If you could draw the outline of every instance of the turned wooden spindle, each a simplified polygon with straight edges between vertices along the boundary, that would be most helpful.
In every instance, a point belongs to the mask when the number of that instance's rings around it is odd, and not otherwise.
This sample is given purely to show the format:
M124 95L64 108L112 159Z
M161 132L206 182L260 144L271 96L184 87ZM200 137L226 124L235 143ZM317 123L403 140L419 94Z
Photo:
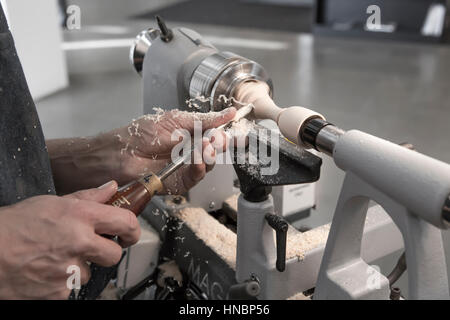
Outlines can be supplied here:
M269 94L270 90L268 85L266 83L259 81L253 80L242 83L235 90L234 98L243 103L250 103L254 105L253 114L256 119L270 119L276 122L282 134L292 142L304 147L306 147L299 137L303 125L310 119L317 118L325 119L322 115L309 109L298 106L292 106L288 108L281 108L276 105Z

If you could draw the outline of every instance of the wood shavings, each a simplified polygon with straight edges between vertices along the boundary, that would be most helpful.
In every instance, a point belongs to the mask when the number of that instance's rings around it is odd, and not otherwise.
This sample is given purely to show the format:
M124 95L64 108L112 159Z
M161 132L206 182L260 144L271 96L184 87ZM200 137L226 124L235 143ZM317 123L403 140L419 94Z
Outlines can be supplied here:
M245 137L249 134L253 127L253 122L250 121L245 118L243 118L238 121L233 123L230 128L226 130L232 137L236 137L237 138L241 137Z
M288 230L287 243L286 258L291 259L296 257L302 261L306 253L321 246L325 245L329 234L330 224L328 224L303 233L290 226ZM229 197L225 201L231 208L237 212L238 204L238 200L240 192Z
M212 101L211 100L211 98L203 96L197 95L199 96L194 97L196 98L194 99L204 103Z
M183 237L177 236L173 239L178 240L182 243L184 242L185 237Z
M185 222L183 221L178 221L178 230L180 230L183 226Z
M327 240L330 228L330 224L327 224L303 233L299 231L292 227L288 228L287 241L286 259L291 259L296 257L300 260L304 259L306 253L310 252L312 250L325 245Z
M151 108L155 111L155 116L154 123L158 123L161 119L163 116L165 112L162 108L158 107L153 107L155 108Z
M129 142L127 142L125 146L125 147L120 150L121 155L122 155L126 152L127 152L129 146Z
M160 139L159 138L158 133L159 132L155 131L155 135L152 141L151 140L151 145L155 145L156 144L161 145Z
M210 103L211 99L203 96L197 96L197 97L189 99L186 100L185 103L187 107L187 108L192 109L201 110L204 108L198 103Z
M130 136L142 136L142 135L139 131L139 123L134 120L134 118L131 124L127 129Z
M151 121L156 124L157 123L161 121L165 113L164 109L163 109L159 107L153 107L152 110L156 113L152 114L147 114L143 115L136 120L140 120L142 119L146 121ZM135 122L134 120L133 122Z
M236 254L237 238L235 233L234 233L210 215L202 208L184 208L176 214L196 235L200 239L208 246L214 250L229 266L235 269L236 263Z
M220 104L221 103L227 107L235 107L238 109L251 105L253 104L251 104L242 102L238 100L233 97L229 98L223 94L219 96L217 100Z
M188 100L184 101L186 102L187 107L191 109L195 109L200 110L201 108L198 104L193 102L194 101Z
M173 119L177 119L178 118L183 114L180 110L176 109L172 110L171 109L171 114Z
M217 253L230 267L235 268L236 262L236 253L237 239L236 234L231 231L201 208L186 208L179 211L177 214L196 235L200 239ZM302 261L307 253L321 246L325 246L328 236L330 225L325 225L303 233L301 233L291 226L288 231L286 257L288 259L296 258Z
M227 107L229 107L233 106L233 102L236 101L233 97L229 98L223 94L219 96L217 100L220 104L221 103Z
M145 114L138 118L138 120L141 119L143 119L147 121L154 121L156 117L155 116L154 114Z
M308 296L306 296L301 292L298 293L286 299L287 300L310 300L312 299Z

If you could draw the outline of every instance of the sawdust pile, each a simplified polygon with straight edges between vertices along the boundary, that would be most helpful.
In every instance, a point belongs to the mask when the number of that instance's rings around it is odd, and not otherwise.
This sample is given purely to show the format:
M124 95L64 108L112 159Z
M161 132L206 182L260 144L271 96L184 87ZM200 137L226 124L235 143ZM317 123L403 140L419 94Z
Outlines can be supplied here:
M250 121L245 118L243 118L238 121L234 122L230 128L226 130L231 136L236 138L240 138L248 136L248 135L253 128L253 122Z
M287 300L310 300L312 299L308 296L306 296L301 292L298 293L286 299Z
M310 251L325 245L327 240L330 228L330 224L327 224L303 233L299 231L290 225L288 230L286 256L287 260L289 259L296 258L300 260L304 259L306 253ZM225 203L233 210L237 212L238 208L238 199L240 194L238 192L226 199Z
M230 267L234 269L236 268L236 255L237 239L236 234L207 213L203 208L186 208L179 211L177 215L180 219L184 221L189 228L195 233L198 238L204 241L206 245L213 249Z
M231 267L235 270L236 264L237 235L230 230L201 208L186 208L179 211L176 215L195 233L198 238L202 240L211 248ZM287 238L287 249L286 256L287 260L295 258L302 261L307 253L315 249L325 245L329 234L330 225L328 224L303 233L290 226Z
M286 258L291 259L296 257L300 260L304 259L306 253L321 246L325 245L327 240L330 228L330 224L327 224L303 233L290 226L288 230L287 241L287 247Z

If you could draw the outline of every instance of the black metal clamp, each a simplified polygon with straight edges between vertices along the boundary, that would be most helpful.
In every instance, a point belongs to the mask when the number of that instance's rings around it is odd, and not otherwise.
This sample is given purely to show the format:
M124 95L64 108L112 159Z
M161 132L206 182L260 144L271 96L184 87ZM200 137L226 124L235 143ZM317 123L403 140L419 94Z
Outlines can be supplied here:
M277 252L276 269L281 272L285 271L286 261L287 234L289 224L281 217L277 215L273 214L266 214L265 218L268 224L275 230L276 234L276 250Z

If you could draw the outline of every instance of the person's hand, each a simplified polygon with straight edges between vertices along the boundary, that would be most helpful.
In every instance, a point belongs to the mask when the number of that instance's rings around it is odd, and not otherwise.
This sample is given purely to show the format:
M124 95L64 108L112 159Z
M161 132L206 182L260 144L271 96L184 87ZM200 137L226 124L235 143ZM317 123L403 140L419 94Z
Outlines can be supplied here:
M174 138L173 134L181 131L187 136L195 136L193 128L201 126L201 132L209 131L199 143L195 142L197 149L195 160L192 164L179 169L164 181L165 191L172 194L182 194L192 187L204 177L207 171L211 170L215 162L216 154L227 148L227 136L223 130L210 130L228 122L233 119L236 113L235 108L231 107L221 112L197 113L174 110L165 113L161 111L153 115L145 115L126 126L94 136L64 139L55 139L46 141L51 163L54 181L58 194L65 194L82 189L87 189L113 179L117 181L121 186L139 178L149 171L156 173L171 161L172 148L180 145L180 141Z
M87 261L104 266L112 266L119 262L122 254L122 248L133 244L139 240L140 229L136 216L130 211L104 204L117 190L117 182L111 182L101 187L80 191L63 197L51 196L35 196L11 206L0 207L0 299L67 299L70 293L67 281L71 273L68 273L68 266L79 266L81 273L81 284L87 283L90 275ZM100 235L119 235L120 245Z
M210 131L208 135L202 139L202 150L198 150L197 158L199 161L183 167L165 180L164 184L167 192L173 194L182 194L199 182L214 165L216 153L224 151L227 146L227 135L221 130L210 130L232 120L236 112L235 108L228 108L221 112L199 113L186 112L175 110L168 112L159 112L154 115L146 115L132 122L129 126L116 130L112 133L120 141L120 155L121 159L120 164L121 180L130 181L149 171L156 173L171 161L171 155L172 149L181 142L173 135L176 130L178 134L183 132L189 136L194 135L195 123L201 132Z

